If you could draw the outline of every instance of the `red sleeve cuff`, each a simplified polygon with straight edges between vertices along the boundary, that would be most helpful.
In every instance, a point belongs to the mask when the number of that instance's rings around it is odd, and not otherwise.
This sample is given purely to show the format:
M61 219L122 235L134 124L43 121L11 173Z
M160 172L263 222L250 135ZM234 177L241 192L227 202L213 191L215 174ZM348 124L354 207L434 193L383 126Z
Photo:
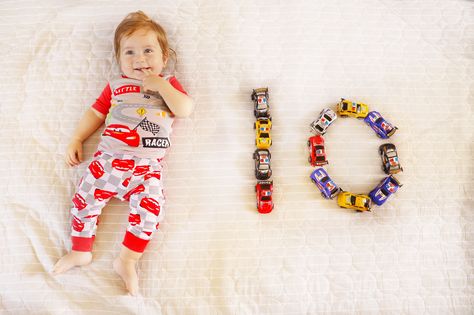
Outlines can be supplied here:
M177 90L183 93L184 94L188 95L187 93L176 78L176 77L173 76L169 78L169 83Z
M111 105L111 99L112 99L111 95L112 95L111 91L110 84L107 84L107 85L103 90L101 94L94 104L93 103L92 108L96 109L96 110L105 115L107 115L110 109Z

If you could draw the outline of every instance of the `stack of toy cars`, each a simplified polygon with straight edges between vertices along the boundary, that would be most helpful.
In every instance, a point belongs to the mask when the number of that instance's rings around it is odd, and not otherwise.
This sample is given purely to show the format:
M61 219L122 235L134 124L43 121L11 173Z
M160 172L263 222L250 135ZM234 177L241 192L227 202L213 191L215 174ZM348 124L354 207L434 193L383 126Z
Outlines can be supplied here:
M353 117L361 119L375 131L378 137L383 139L387 139L394 134L397 128L384 119L379 112L373 111L369 112L368 105L361 103L357 103L343 99L341 99L336 108L337 114L330 108L323 109L320 113L318 118L310 124L311 130L315 135L311 136L308 141L309 157L309 161L312 166L319 166L311 173L310 178L315 184L321 192L322 196L327 199L332 199L337 196L337 203L340 207L352 209L359 211L370 211L372 202L379 206L387 200L389 196L396 192L402 185L393 175L403 170L399 161L395 145L391 143L382 144L379 148L379 153L382 159L382 168L388 176L381 180L379 184L368 194L356 194L345 191L336 185L322 166L328 164L324 144L324 140L323 136L326 132L329 126L336 120L338 115L341 117Z
M269 100L268 88L259 88L253 90L251 97L254 103L254 115L256 119L254 126L256 133L255 143L257 148L253 154L253 158L255 162L255 175L257 182L255 188L257 200L257 208L260 213L268 213L272 211L274 207L272 194L273 192L273 181L270 179L272 174L271 163L271 154L269 149L272 144L271 134L270 134L272 126L268 100Z

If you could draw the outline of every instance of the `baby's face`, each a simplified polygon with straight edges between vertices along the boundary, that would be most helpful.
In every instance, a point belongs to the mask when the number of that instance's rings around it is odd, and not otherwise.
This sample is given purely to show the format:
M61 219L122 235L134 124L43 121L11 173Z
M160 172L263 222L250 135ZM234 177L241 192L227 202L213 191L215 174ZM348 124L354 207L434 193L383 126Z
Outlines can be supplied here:
M166 64L166 60L164 60L161 48L156 35L154 32L146 30L138 30L127 37L123 37L120 42L120 67L124 75L130 78L141 80L146 76L144 70L147 69L154 74L160 74Z

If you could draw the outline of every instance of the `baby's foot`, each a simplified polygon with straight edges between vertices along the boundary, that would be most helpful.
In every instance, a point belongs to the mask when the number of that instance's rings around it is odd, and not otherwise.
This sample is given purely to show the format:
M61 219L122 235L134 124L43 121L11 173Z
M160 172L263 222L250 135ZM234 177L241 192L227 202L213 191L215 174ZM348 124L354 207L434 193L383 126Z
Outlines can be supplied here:
M127 289L131 295L136 296L138 293L138 276L135 268L136 262L135 260L123 260L118 256L113 263L113 267L115 271L122 279L125 283Z
M55 275L62 273L76 266L84 266L90 264L92 260L92 253L90 252L71 251L60 259L53 268L52 273Z

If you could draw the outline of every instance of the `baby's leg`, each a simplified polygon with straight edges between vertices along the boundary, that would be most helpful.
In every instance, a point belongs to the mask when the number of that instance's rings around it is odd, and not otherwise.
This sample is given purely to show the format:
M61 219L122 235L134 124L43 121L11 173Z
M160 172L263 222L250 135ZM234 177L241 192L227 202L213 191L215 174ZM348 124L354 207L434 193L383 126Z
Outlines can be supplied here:
M130 209L129 222L120 255L114 261L113 266L115 271L122 279L125 283L127 289L132 296L138 294L138 276L136 270L136 265L151 238L153 233L158 227L159 223L163 217L163 212L161 208L164 203L164 198L160 181L156 176L147 179L142 183L143 189L137 193L130 195Z
M138 275L136 271L136 265L143 253L135 252L124 246L123 245L119 256L114 260L113 265L114 271L121 277L124 282L127 289L131 295L136 296L138 293L139 286L138 283Z
M72 218L72 229L71 234L72 246L72 250L58 261L52 270L53 274L59 274L68 270L76 266L84 266L89 264L92 260L92 255L91 253L98 222L98 218L107 201L116 194L114 186L109 184L111 176L110 173L111 169L110 164L105 158L98 156L89 166L86 173L79 184L77 191L72 200L74 205L71 210Z

